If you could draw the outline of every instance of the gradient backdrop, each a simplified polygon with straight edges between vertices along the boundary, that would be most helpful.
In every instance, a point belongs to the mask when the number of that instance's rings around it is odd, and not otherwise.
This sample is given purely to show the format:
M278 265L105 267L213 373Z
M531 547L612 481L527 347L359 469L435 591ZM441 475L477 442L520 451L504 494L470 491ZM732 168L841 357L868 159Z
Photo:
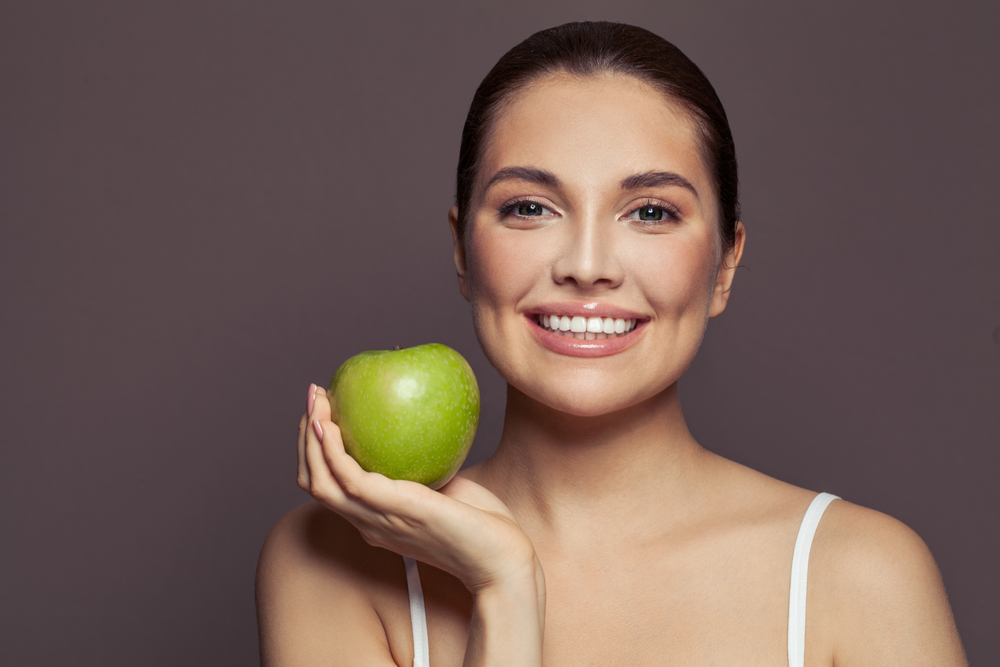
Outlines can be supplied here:
M484 411L472 461L487 457L499 437L505 387L480 352L454 277L447 220L463 117L479 80L505 50L535 30L574 19L609 19L641 24L673 41L705 70L729 111L739 154L748 245L729 310L711 324L703 349L681 386L693 433L710 449L792 483L831 492L898 517L924 536L939 562L972 664L1000 662L1000 226L998 222L998 24L996 3L747 2L455 2L253 2L3 2L0 17L0 648L8 665L250 665L257 660L253 583L257 552L271 524L306 497L294 484L295 431L310 381L326 382L341 360L361 350L439 341L468 356L483 385Z

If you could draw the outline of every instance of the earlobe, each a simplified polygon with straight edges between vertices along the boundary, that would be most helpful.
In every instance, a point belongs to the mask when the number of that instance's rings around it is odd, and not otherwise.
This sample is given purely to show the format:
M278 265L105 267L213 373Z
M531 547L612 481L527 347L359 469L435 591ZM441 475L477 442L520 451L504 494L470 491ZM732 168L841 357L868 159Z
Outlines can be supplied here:
M458 229L458 206L452 206L449 211L448 218L454 244L453 258L457 272L460 290L466 300L470 300L469 286L468 281L468 269L464 239L460 235Z
M737 222L735 233L734 247L722 257L719 268L710 306L709 317L714 317L720 314L726 309L736 270L742 257L746 235L745 227L741 222Z

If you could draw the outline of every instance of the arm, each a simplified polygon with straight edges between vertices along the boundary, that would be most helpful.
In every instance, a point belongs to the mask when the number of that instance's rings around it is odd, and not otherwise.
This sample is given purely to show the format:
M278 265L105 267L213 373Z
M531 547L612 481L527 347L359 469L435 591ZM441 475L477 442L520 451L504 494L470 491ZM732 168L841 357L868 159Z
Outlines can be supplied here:
M299 429L299 484L323 506L337 513L358 530L339 530L336 539L359 541L419 560L456 576L473 595L474 605L465 665L541 664L541 640L544 611L544 581L533 547L505 505L486 489L459 476L438 492L413 482L398 481L363 471L344 450L337 426L331 422L329 404L322 389L317 389ZM295 624L294 616L305 614L297 599L316 590L315 584L295 585L299 572L314 572L310 580L332 579L328 586L339 594L321 596L345 609L372 609L359 601L367 584L348 574L341 563L332 567L308 563L308 558L283 556L301 531L291 527L286 537L279 524L264 546L258 578L262 654L299 650L292 647L308 631ZM382 628L377 618L362 629L359 625L378 614L348 612L342 642L352 651L363 644L361 664L379 664L376 658L391 660L384 635L372 644L367 640ZM360 545L338 549L347 554L373 551ZM264 664L309 664L288 659ZM357 664L346 659L333 664Z
M351 525L313 502L292 510L275 525L266 539L258 561L256 584L257 613L262 667L340 665L367 665L387 667L396 665L380 618L365 587L379 584L378 570L393 566L402 570L401 562L383 563L384 555L366 546Z
M475 599L464 666L469 667L485 667L493 665L541 665L545 604L544 579L540 565L536 558L532 567L520 577L503 582L479 592Z
M829 525L819 527L815 562L817 611L827 622L833 664L838 667L899 666L967 667L967 663L938 568L926 545L913 531L897 520L877 512L842 502L830 506Z

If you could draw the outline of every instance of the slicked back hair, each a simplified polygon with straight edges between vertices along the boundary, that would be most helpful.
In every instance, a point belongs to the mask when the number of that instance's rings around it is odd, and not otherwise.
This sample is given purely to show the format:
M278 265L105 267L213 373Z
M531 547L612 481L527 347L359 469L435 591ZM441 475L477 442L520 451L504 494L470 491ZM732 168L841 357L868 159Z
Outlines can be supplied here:
M697 129L702 158L718 196L721 246L724 253L733 248L739 213L737 163L734 144L725 111L712 85L698 67L670 42L642 28L613 22L578 22L569 23L535 33L506 53L489 72L476 91L463 130L457 174L456 203L458 207L458 233L464 236L484 150L497 117L520 90L544 76L560 73L586 78L610 73L634 77L659 91L670 101L689 114Z

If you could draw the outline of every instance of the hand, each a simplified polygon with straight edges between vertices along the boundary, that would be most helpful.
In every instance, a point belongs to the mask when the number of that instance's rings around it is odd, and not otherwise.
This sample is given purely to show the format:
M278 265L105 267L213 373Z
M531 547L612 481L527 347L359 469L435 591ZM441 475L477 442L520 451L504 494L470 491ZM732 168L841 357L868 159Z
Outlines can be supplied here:
M538 579L540 569L531 543L503 502L482 486L458 475L437 492L415 482L390 479L380 474L366 472L345 452L339 428L331 420L330 404L325 391L313 385L310 389L307 412L300 421L298 439L298 485L323 505L343 516L354 525L369 544L394 551L437 567L457 577L474 594L501 582L529 577Z

